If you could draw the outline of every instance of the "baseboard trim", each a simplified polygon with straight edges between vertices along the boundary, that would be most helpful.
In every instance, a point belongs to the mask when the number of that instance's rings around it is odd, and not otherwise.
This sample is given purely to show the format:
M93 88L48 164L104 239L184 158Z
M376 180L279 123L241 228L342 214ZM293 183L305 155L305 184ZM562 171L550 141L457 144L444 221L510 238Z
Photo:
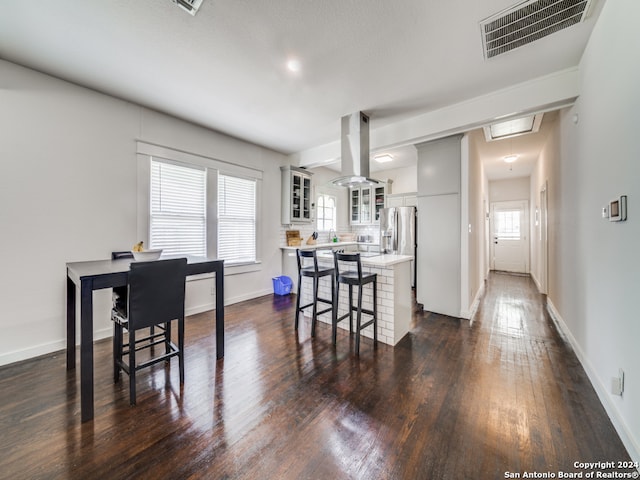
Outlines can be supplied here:
M230 305L244 301L249 300L263 296L274 293L271 288L261 290L225 299L225 306Z
M550 298L547 297L547 310L558 330L565 340L569 342L577 356L598 396L614 427L634 462L640 462L640 445L625 422L616 406L613 402L606 386L601 380L582 349L571 332Z
M470 309L465 310L461 310L459 318L465 319L470 321L470 325L472 325L474 320L475 314L476 314L485 291L485 282L482 282L481 286L476 293L475 297L472 303L469 308Z
M542 290L541 285L536 276L532 271L530 274L530 275L535 284L538 291L538 292L542 293Z
M61 351L66 350L66 339L62 338L54 341L33 346L19 350L0 354L0 366L6 365ZM271 289L266 289L230 298L225 299L225 305L230 305L273 293ZM193 315L215 309L215 302L191 307L185 310L185 316ZM111 327L106 328L94 331L94 341L96 341L111 337L113 333Z
M470 325L473 325L474 319L480 305L481 300L485 293L486 284L483 280L480 287L477 292L473 302L469 310L470 316L469 314Z
M6 353L0 354L0 366L8 365L9 364L31 359L44 355L55 353L55 352L66 351L66 339L61 339L55 341L37 345L27 348ZM110 327L94 331L94 341L101 340L112 336L112 330Z

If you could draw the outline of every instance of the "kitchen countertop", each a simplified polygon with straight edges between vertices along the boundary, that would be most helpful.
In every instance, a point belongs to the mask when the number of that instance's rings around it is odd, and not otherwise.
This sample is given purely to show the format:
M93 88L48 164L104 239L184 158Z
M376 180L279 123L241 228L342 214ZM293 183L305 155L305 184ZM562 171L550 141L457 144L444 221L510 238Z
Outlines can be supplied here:
M376 254L371 251L361 255L361 261L362 265L382 267L386 267L405 262L411 261L415 258L410 255L386 254ZM371 245L360 242L350 241L345 241L341 242L334 242L318 243L314 245L286 246L281 246L281 250L294 250L298 249L305 250L338 248L346 246L359 245ZM332 259L332 254L327 252L319 252L317 258Z
M407 262L413 260L414 257L410 255L388 254L380 254L373 256L361 256L361 261L362 265L377 267L387 267L401 263ZM318 259L332 259L332 255L328 253L318 253Z
M328 248L337 248L354 245L358 245L358 242L354 241L343 241L341 242L334 242L318 243L311 245L303 244L299 246L281 246L280 248L284 250L294 250L298 249L305 250L319 249Z

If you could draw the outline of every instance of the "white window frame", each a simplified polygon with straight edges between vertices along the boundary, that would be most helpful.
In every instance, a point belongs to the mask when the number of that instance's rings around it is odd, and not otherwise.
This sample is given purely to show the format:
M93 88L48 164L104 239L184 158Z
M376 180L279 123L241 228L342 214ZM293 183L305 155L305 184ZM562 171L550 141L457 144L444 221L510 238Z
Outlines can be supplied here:
M150 235L150 186L151 158L188 165L206 168L206 182L207 200L206 204L207 230L206 240L207 248L207 255L211 258L217 258L217 215L218 177L219 173L232 176L237 176L256 180L256 260L248 263L229 264L225 263L225 276L262 270L262 256L261 234L262 228L261 220L262 208L262 186L263 172L254 168L244 166L140 141L137 141L138 196L137 201L137 233L135 240L144 240L148 246ZM205 274L202 276L212 276L212 274Z
M318 231L327 232L331 230L336 230L337 222L337 198L333 195L323 193L318 195L316 202L316 224ZM326 219L325 215L327 208L331 208L333 213L333 225L328 228L325 228ZM330 199L333 203L333 207L329 207L325 206L325 202ZM322 220L323 225L321 226L319 225ZM323 204L321 207L321 199Z

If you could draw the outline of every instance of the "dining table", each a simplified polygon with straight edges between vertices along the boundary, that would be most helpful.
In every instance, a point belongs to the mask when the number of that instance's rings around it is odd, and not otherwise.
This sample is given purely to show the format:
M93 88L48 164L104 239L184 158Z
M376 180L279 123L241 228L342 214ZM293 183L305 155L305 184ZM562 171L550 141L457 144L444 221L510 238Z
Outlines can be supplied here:
M66 264L67 274L66 304L67 308L66 340L67 344L66 358L67 370L73 370L76 366L76 298L78 290L80 297L80 375L81 421L85 422L94 419L94 365L93 344L94 340L93 303L93 291L102 289L127 286L131 262L136 260L129 258L71 262ZM215 285L216 307L215 320L216 358L221 359L224 355L224 260L188 255L163 255L160 260L168 258L187 258L187 276L215 273Z

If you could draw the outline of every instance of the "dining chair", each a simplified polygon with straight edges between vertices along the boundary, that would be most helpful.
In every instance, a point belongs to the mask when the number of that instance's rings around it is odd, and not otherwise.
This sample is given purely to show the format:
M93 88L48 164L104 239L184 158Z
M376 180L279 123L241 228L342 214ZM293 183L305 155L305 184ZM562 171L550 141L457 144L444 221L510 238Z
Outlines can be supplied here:
M127 295L127 286L123 286L119 287L113 287L112 300L113 306L119 308L124 311L126 311ZM132 251L113 251L111 254L111 260L126 259L134 259Z
M114 383L120 380L120 370L129 375L130 405L136 405L136 372L147 367L163 361L168 361L174 356L178 357L180 384L184 384L184 311L185 287L187 260L183 258L145 262L133 262L130 266L127 311L114 307L111 316L114 323L113 349L114 353ZM138 338L137 331L161 324L165 328ZM177 346L171 339L171 324L174 320L178 323ZM139 361L138 353L146 349L150 353L144 357L144 361ZM165 345L164 353L156 354L155 345ZM128 332L128 342L124 341L124 332Z

